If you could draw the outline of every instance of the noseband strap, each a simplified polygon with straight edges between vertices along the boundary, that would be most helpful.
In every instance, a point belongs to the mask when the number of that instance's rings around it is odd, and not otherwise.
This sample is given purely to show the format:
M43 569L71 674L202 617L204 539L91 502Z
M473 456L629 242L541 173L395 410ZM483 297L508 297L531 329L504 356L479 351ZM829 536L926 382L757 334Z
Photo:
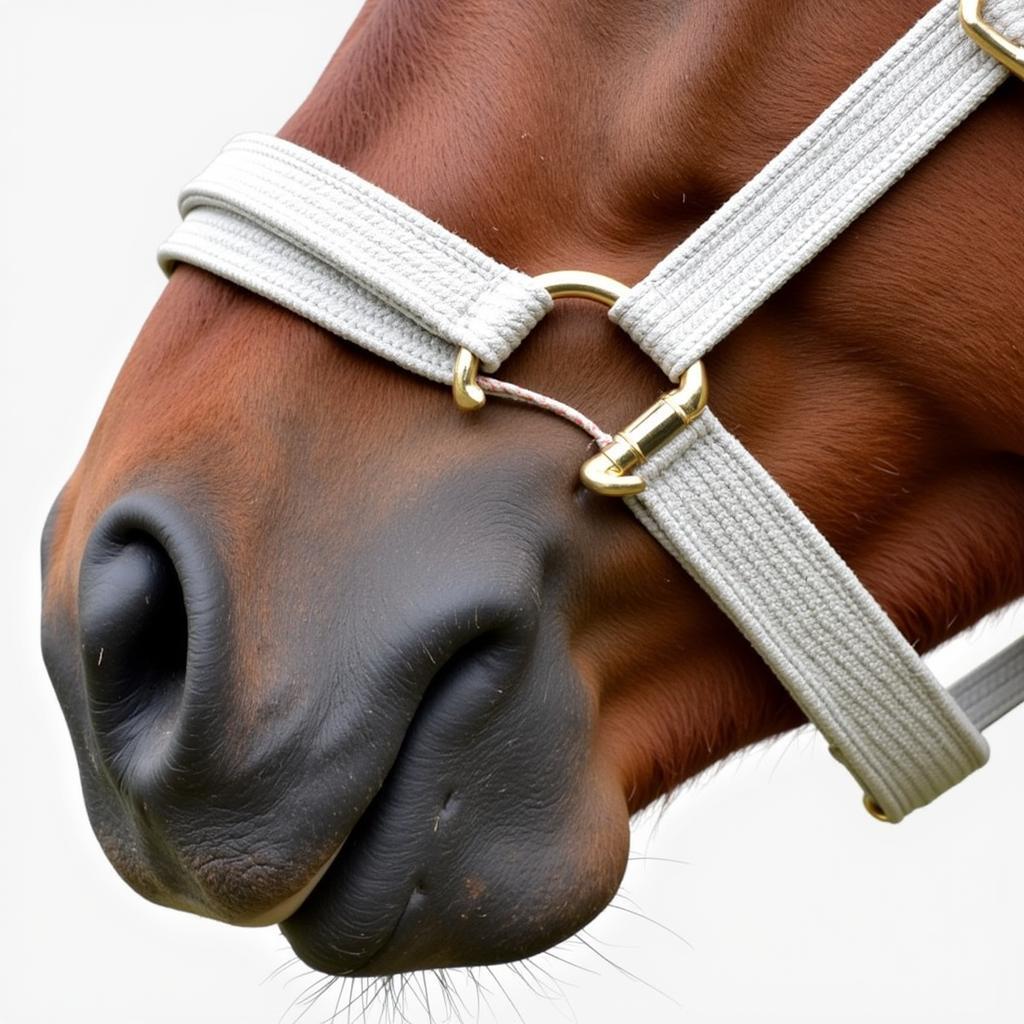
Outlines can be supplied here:
M495 371L552 307L550 294L529 276L502 265L424 215L347 170L307 150L273 137L250 133L231 140L214 162L183 191L178 204L185 223L161 252L161 261L192 260L230 278L245 276L245 285L313 319L337 333L356 332L372 349L411 370L439 380L451 380L450 346L468 348L488 371Z
M945 690L830 545L752 455L706 410L684 428L681 422L641 456L643 491L626 499L640 520L699 582L753 644L860 784L872 814L894 822L931 800L986 762L989 747L978 731L1024 698L1024 640ZM159 252L164 268L187 261L250 289L415 373L451 383L457 350L464 348L492 372L546 313L552 301L540 283L501 265L389 194L306 150L278 138L249 134L236 139L181 195L183 222ZM741 191L612 307L609 316L675 380L851 222L1005 79L1008 60L997 47L984 52L959 28L956 0L943 0ZM990 0L987 12L1005 39L1024 37L1024 2ZM602 430L562 404L533 395L533 402L578 421L599 438Z

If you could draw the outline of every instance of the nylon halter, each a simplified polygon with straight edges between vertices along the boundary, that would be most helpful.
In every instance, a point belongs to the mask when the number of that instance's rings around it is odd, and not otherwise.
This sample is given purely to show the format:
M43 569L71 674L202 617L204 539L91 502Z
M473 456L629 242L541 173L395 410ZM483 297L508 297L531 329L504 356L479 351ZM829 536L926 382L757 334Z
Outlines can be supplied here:
M980 731L1024 698L1024 638L945 690L827 541L745 448L705 406L708 385L699 359L825 246L1013 72L1024 77L1024 50L1009 40L1024 37L1024 1L942 0L828 109L642 281L631 288L583 271L530 278L497 262L389 194L311 152L275 137L253 134L237 137L181 195L182 223L159 251L165 271L182 260L224 277L417 374L451 385L460 407L480 408L487 392L530 402L573 420L602 445L580 472L587 487L625 497L637 517L725 611L765 660L860 785L870 812L893 823L953 786L988 760L988 747ZM612 439L582 414L554 400L477 373L493 373L562 295L581 295L610 305L609 315L678 385Z

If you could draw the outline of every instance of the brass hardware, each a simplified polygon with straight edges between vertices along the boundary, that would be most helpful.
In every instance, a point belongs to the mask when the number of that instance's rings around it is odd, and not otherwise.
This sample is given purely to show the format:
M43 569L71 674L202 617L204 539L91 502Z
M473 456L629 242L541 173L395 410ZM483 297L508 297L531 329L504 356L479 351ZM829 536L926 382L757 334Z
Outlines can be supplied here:
M1013 42L984 20L983 15L985 0L960 0L960 21L967 35L984 50L1000 62L1011 72L1024 80L1024 46Z
M881 822L887 823L891 823L891 820L876 799L869 792L864 792L862 798L863 806L872 817ZM844 768L848 768L847 762L838 749L830 745L828 748L829 752Z
M547 290L552 299L571 298L589 299L610 307L628 290L625 285L607 276L586 271L556 271L539 275L533 280ZM471 411L481 408L485 402L485 394L477 382L479 359L466 348L460 348L456 356L452 387L455 403L462 410Z
M610 445L584 463L580 471L580 479L588 489L604 495L625 496L640 493L645 487L644 481L631 472L700 415L707 403L707 381L703 364L699 360L687 369L677 388L661 396L658 401L614 437ZM533 280L548 291L553 300L568 298L588 299L610 307L629 291L627 286L607 276L586 271L556 271L539 275ZM468 350L460 347L456 357L452 387L454 399L459 408L468 411L479 409L485 403L485 395L477 381L480 360Z
M473 411L483 406L485 402L485 395L477 380L479 365L478 357L467 349L459 347L456 357L452 388L454 400L459 409L466 411Z
M601 274L585 271L555 271L538 275L534 280L538 284L545 288L554 300L565 298L579 298L598 302L610 308L628 291L627 286L610 277Z
M645 487L643 479L631 472L699 416L707 404L708 385L703 363L698 360L686 370L677 388L661 396L658 401L614 437L612 443L585 462L580 470L580 481L590 490L609 496L626 496L641 493Z
M882 808L874 798L869 794L865 793L863 797L863 804L869 814L877 820L889 824L890 820Z

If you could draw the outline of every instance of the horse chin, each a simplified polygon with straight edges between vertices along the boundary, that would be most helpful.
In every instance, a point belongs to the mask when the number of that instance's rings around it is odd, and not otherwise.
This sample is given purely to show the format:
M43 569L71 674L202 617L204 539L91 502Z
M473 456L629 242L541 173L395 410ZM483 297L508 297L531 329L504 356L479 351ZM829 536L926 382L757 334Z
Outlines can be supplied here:
M300 907L280 928L298 957L314 969L332 975L377 976L422 970L493 964L522 959L543 952L581 929L609 903L620 884L628 853L628 817L622 795L609 789L576 794L576 806L551 816L543 825L527 821L480 827L481 810L455 798L424 828L407 769L399 769L362 819L346 847Z
M506 712L515 724L497 715L493 695L507 688L520 693L554 692L561 661L552 653L540 661L557 672L526 680L505 677L500 659L487 649L470 651L435 680L405 734L398 757L327 873L281 929L298 956L313 968L332 974L382 975L422 969L478 965L519 959L542 951L579 930L611 900L620 883L629 848L628 811L615 766L594 756L588 706L581 685L561 686L560 706L541 713L532 700Z

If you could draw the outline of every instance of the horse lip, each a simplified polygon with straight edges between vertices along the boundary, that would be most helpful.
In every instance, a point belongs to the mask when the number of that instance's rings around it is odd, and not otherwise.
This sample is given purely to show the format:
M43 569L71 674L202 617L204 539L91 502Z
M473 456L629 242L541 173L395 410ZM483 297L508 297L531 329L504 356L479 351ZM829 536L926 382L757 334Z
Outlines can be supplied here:
M344 845L344 840L323 863L303 887L274 906L259 914L231 922L244 927L260 927L278 924L296 912L310 895L334 862Z

